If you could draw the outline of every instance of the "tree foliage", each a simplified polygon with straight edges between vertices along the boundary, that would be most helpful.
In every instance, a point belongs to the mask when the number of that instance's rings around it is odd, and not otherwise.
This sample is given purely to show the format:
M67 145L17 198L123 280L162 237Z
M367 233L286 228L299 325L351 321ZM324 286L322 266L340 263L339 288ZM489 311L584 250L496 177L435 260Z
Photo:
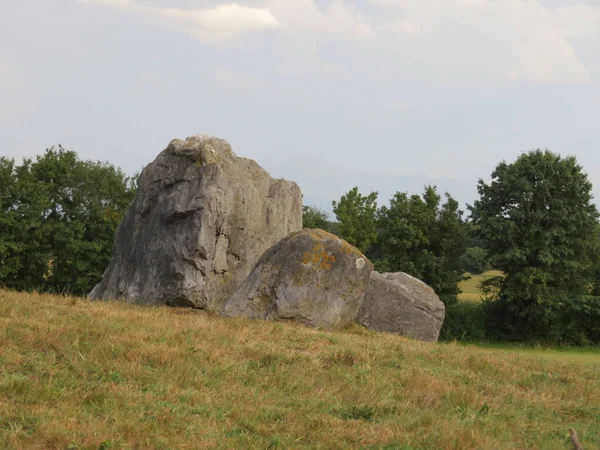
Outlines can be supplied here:
M329 225L329 218L327 212L323 211L315 206L305 205L303 207L303 228L317 228L327 230Z
M481 274L491 268L488 261L487 256L485 249L478 247L468 247L463 255L461 256L460 261L461 270L464 272L468 272L472 274Z
M120 169L106 163L79 160L75 152L66 150L60 147L49 149L35 160L25 159L21 165L16 165L13 160L2 158L0 164L0 283L10 288L26 290L34 289L56 291L67 291L77 294L87 293L99 280L110 259L115 231L136 193L135 179L126 177Z
M365 196L359 193L358 187L355 187L342 196L339 202L332 202L334 212L339 224L338 228L339 236L355 246L366 255L377 239L377 221L376 217L377 209L377 192L372 192Z
M15 275L19 269L19 262L15 259L15 255L22 253L22 244L13 239L7 239L7 237L18 235L22 230L19 229L19 217L15 207L18 202L18 188L14 174L15 172L15 165L13 160L2 157L0 159L0 282Z
M473 221L478 226L494 267L503 272L504 276L489 280L486 285L492 288L493 315L505 332L522 338L551 337L552 327L569 299L588 294L594 280L594 254L598 244L597 223L598 213L591 201L591 184L574 157L563 158L547 150L537 149L521 155L513 164L501 163L494 170L489 184L479 179L478 188L480 198L471 208Z
M420 279L432 287L447 306L456 303L460 290L458 284L464 277L460 265L460 259L465 250L468 238L467 231L458 203L449 194L445 194L446 200L443 204L441 198L434 186L426 186L422 196L398 192L391 200L389 207L383 206L379 212L379 239L377 250L380 261L376 261L376 265L379 270L394 271L403 271Z

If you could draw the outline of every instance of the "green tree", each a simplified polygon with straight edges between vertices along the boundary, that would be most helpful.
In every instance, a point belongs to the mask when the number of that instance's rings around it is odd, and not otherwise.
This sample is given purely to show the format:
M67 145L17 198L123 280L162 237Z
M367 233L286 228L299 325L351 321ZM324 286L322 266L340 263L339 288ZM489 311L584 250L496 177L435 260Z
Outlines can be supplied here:
M377 240L377 221L376 217L377 209L377 192L372 192L368 195L364 196L358 192L358 187L355 187L340 198L339 202L332 201L333 209L339 224L338 228L339 236L355 246L362 252L367 254L372 246Z
M383 206L379 212L379 225L380 233L377 252L382 259L374 263L379 270L392 271L403 271L420 279L432 287L445 304L449 306L457 302L457 297L460 292L459 284L464 278L460 265L460 257L465 251L468 238L466 229L458 203L448 193L444 204L435 187L427 185L422 196L398 192L391 200L389 207Z
M486 271L490 269L490 266L487 259L487 254L484 248L478 247L468 247L463 255L461 256L460 261L461 270L473 274L481 274Z
M593 267L593 282L591 292L592 296L600 297L600 224L598 224L596 228L596 247L591 251L592 255Z
M560 330L556 324L566 303L578 296L588 294L593 282L594 270L593 254L598 243L597 226L598 212L592 203L591 184L574 157L563 157L547 150L537 149L521 155L512 165L502 161L492 173L492 179L489 184L479 179L478 188L480 198L471 208L472 217L485 243L493 265L505 275L485 281L490 294L490 314L501 332L520 339L555 339Z
M486 248L484 240L481 237L479 231L479 226L475 225L471 220L466 220L465 225L469 239L467 247L469 248L474 247L484 249Z
M328 213L320 209L315 206L305 205L303 208L303 228L317 228L327 230L329 223Z
M14 161L0 156L0 283L4 280L11 278L20 268L20 260L15 256L21 254L21 245L12 238L21 232L16 207L18 203L18 192Z
M0 271L0 282L11 288L27 290L36 289L84 294L88 292L99 280L110 259L115 230L135 195L135 180L127 177L118 169L106 163L79 160L75 152L66 150L60 147L49 149L35 160L27 159L19 166L15 166L13 161L7 160L0 161L0 190L2 197L2 220L11 225L0 230L0 256L10 269Z

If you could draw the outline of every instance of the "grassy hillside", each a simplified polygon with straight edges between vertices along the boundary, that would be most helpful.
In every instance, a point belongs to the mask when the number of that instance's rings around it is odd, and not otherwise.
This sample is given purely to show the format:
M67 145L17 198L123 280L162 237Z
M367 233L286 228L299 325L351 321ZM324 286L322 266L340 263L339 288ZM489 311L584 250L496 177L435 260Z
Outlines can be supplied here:
M600 358L572 359L448 344L422 343L390 335L367 332L357 326L338 332L323 332L292 324L218 318L202 312L184 309L134 307L116 303L92 303L79 299L0 291L0 448L120 449L272 448L375 449L568 449L568 427L575 427L586 450L600 447Z
M459 297L460 300L465 301L481 301L481 293L479 287L480 282L486 279L491 277L500 275L502 273L496 270L492 270L479 275L471 275L470 274L471 278L467 280L462 282L460 285L462 292Z

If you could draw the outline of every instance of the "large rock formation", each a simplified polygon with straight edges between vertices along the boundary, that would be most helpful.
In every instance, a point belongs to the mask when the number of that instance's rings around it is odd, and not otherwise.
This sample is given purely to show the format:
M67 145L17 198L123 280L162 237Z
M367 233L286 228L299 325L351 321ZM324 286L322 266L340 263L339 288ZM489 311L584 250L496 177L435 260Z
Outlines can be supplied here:
M357 249L345 241L322 230L304 229L285 238L268 250L260 259L248 277L235 293L223 306L222 314L229 317L238 316L271 320L289 319L314 327L331 328L345 325L354 321L361 305L373 266Z
M254 161L236 156L227 142L221 139L201 135L174 141L141 173L137 197L117 230L112 259L101 281L89 296L94 299L123 298L130 302L142 304L164 304L217 310L247 276L263 252L285 236L302 228L302 201L300 189L294 182L273 179Z
M399 334L426 341L437 341L445 314L445 307L443 303L435 293L432 288L416 278L402 272L381 274L376 272L372 272L368 288L357 318L359 323L372 330Z

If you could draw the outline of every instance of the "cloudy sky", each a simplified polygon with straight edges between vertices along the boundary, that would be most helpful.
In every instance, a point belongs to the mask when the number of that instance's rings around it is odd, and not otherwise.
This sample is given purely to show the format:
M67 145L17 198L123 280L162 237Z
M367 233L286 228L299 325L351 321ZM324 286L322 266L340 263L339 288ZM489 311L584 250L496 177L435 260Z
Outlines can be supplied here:
M434 182L466 203L475 199L477 178L486 177L500 160L513 161L521 152L540 147L577 157L596 186L596 198L600 193L600 0L253 0L234 3L212 0L0 0L0 155L13 157L34 156L59 143L86 158L107 160L132 173L150 162L173 139L203 132L228 139L238 155L254 158L274 175L298 180L309 202L328 208L330 201L357 184L362 191L379 190L384 200L395 191L418 190L423 183Z

